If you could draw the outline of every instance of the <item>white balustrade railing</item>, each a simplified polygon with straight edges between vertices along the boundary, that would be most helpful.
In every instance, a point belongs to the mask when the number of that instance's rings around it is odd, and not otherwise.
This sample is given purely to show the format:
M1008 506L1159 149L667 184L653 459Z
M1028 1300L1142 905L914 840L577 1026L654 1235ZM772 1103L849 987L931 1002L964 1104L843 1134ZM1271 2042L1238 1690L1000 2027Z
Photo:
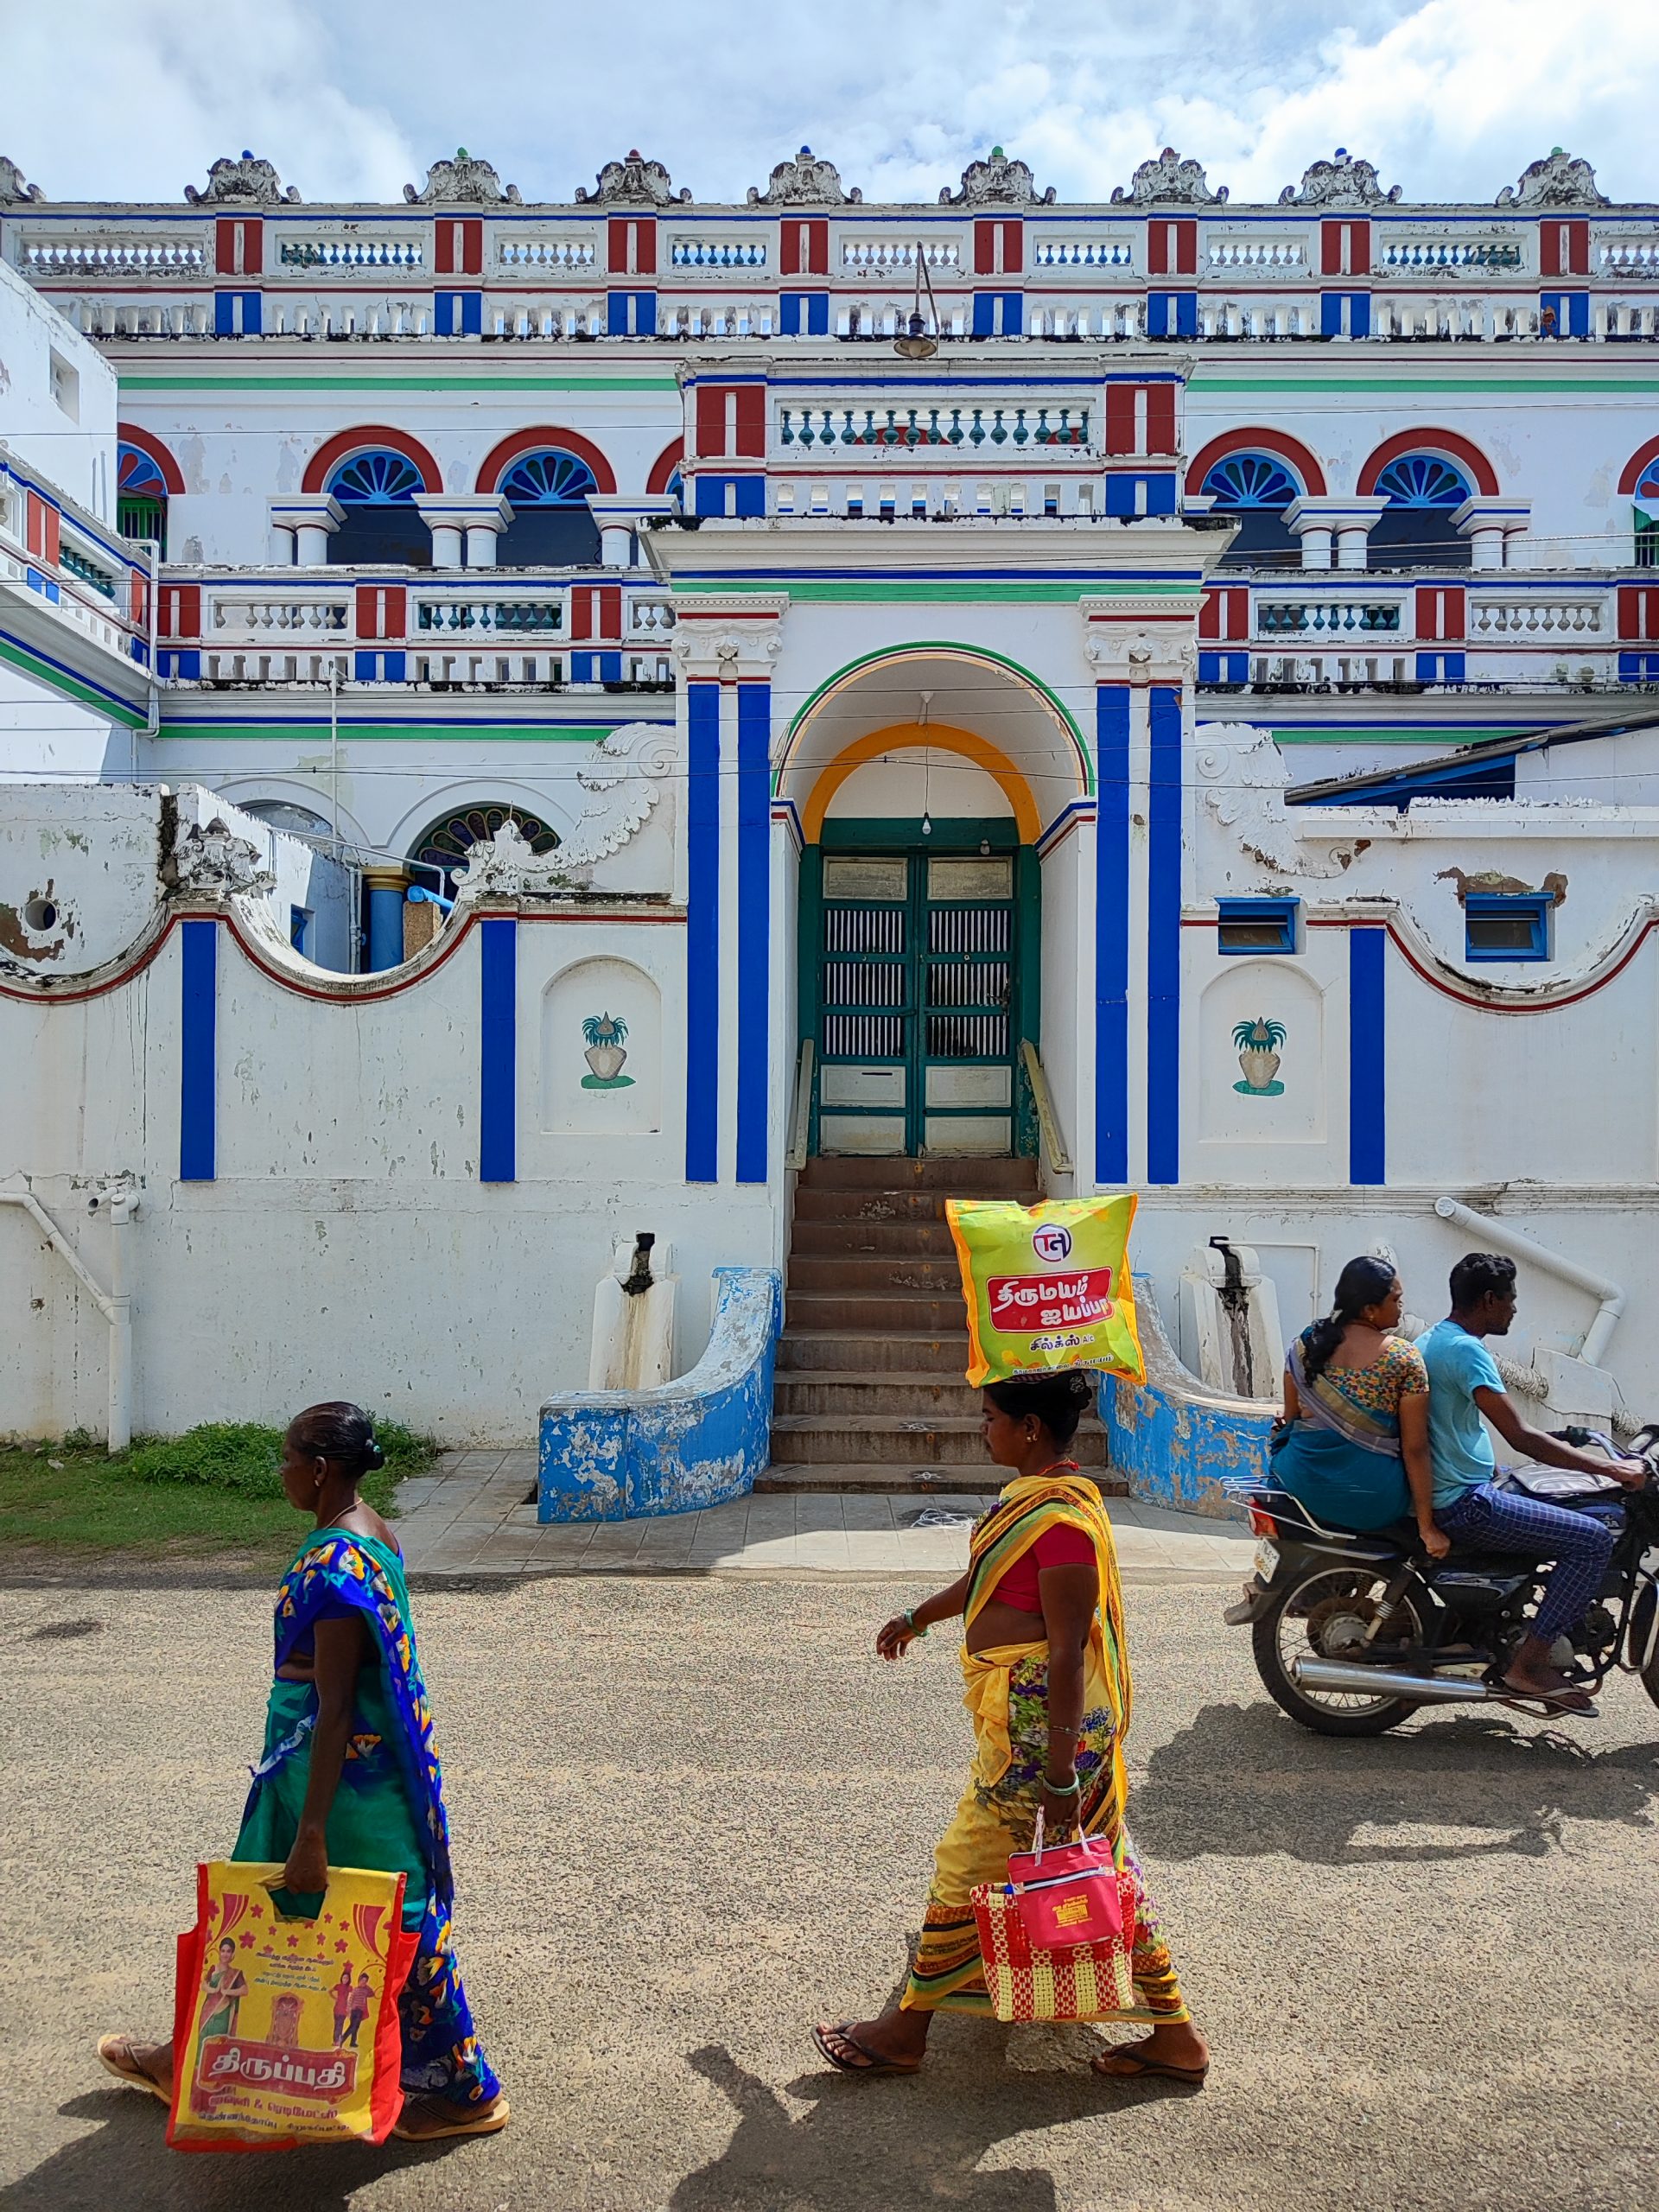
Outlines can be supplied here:
M990 453L1048 448L1086 449L1090 444L1090 410L1085 405L1034 403L1029 404L932 406L929 405L783 407L779 410L777 440L779 447L879 448L950 448Z
M351 626L353 603L347 599L314 597L271 596L214 593L207 627L213 632L233 632L254 636L278 632L346 632Z
M1067 240L1039 239L1033 245L1032 260L1035 267L1101 267L1128 268L1133 265L1133 243L1126 238L1094 238Z
M417 632L550 632L562 631L565 624L563 599L549 594L544 588L534 596L508 597L492 591L489 597L471 598L453 594L416 600L413 628Z
M628 632L630 636L665 636L674 629L677 619L672 603L669 600L631 597L629 606Z
M419 239L340 238L283 239L279 245L278 261L281 267L318 270L412 270L423 266L424 250Z
M21 250L21 264L26 273L56 276L69 275L147 276L200 275L207 264L204 248L199 240L157 238L146 233L135 238L25 239Z
M1316 599L1287 596L1271 601L1256 598L1253 605L1257 637L1368 632L1398 632L1409 626L1403 623L1403 601L1400 599Z
M1247 234L1235 237L1211 237L1207 243L1207 257L1211 267L1219 270L1274 270L1299 269L1306 265L1306 245L1299 239L1266 238Z
M1521 268L1522 257L1520 243L1511 239L1420 238L1391 238L1383 240L1377 259L1381 270L1510 270Z
M928 269L957 269L960 265L961 245L957 239L886 241L874 238L843 238L842 245L842 266L850 270L878 271L892 269L914 269L918 259Z
M1602 269L1609 275L1624 277L1651 277L1659 275L1659 242L1650 239L1608 240L1599 245L1598 254Z
M534 239L510 236L498 241L497 259L501 265L512 268L524 267L585 270L594 266L596 247L592 238L563 238Z
M1554 599L1517 594L1486 600L1470 598L1465 625L1470 638L1497 636L1510 638L1554 638L1568 634L1599 636L1605 630L1607 609L1605 593L1590 596Z
M761 239L730 241L678 238L671 241L670 264L677 269L697 269L760 268L766 265L767 256L766 244Z
M1074 476L1050 481L997 477L988 481L935 475L912 480L771 479L768 484L768 512L776 516L829 517L885 520L1053 516L1088 518L1096 513L1096 485Z

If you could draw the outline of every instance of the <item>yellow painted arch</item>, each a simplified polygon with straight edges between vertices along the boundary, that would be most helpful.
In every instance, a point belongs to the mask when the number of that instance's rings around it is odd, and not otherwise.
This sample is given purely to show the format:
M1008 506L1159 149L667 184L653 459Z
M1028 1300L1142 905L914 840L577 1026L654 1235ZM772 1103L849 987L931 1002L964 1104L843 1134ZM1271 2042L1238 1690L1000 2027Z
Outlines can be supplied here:
M854 741L822 769L806 798L802 811L803 834L807 843L818 843L828 809L838 790L856 768L887 752L929 747L961 756L991 776L1010 802L1021 844L1035 844L1040 833L1040 815L1027 782L1009 757L976 733L950 725L908 723L891 726Z

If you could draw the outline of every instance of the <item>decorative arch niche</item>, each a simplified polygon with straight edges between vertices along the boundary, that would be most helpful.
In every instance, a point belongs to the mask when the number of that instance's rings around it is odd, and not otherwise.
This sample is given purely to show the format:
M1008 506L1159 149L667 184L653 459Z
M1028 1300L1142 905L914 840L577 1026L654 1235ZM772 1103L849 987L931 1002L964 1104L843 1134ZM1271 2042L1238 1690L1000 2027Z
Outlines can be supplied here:
M661 1128L662 1072L661 991L651 975L620 957L600 956L579 961L554 976L543 989L541 1011L540 1124L548 1134L600 1136L657 1133Z

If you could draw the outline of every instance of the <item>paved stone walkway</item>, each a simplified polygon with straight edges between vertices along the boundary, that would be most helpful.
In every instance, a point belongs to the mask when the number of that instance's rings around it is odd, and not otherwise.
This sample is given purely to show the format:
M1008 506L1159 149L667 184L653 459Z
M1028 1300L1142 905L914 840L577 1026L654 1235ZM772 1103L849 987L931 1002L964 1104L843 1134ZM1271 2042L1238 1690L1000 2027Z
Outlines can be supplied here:
M447 1453L435 1473L404 1483L398 1493L398 1531L410 1573L426 1577L531 1575L575 1573L955 1575L967 1563L969 1523L986 1507L986 1498L944 1493L921 1498L910 1494L762 1494L695 1513L616 1522L538 1525L533 1501L537 1456L530 1451ZM1108 1502L1126 1580L1186 1576L1243 1580L1254 1542L1244 1526L1114 1498Z

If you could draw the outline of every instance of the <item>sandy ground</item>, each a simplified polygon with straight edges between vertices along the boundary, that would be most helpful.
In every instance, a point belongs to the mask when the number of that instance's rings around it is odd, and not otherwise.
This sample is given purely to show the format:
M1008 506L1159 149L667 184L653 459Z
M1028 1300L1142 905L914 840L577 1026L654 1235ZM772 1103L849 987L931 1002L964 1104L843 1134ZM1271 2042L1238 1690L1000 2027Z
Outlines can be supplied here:
M1571 1745L1518 1719L1440 1716L1373 1744L1324 1743L1297 1730L1259 1692L1243 1634L1221 1628L1222 1589L1141 1585L1128 1593L1137 1686L1132 1821L1216 2063L1205 2093L1103 2084L1085 2069L1097 2032L942 2020L923 2076L865 2083L823 2075L804 2033L810 2018L877 2006L895 1983L969 1744L950 1646L938 1635L897 1669L868 1656L871 1628L906 1596L903 1585L594 1579L423 1592L416 1602L445 1757L461 1883L457 1936L480 2022L517 2114L501 2138L436 2148L186 2158L164 2149L161 2107L107 2081L91 2049L103 2028L159 2032L168 2017L172 1940L192 1910L192 1862L231 1843L261 1724L270 1639L268 1599L246 1589L15 1586L0 1593L8 2125L0 2139L3 2212L194 2212L194 2208L512 2212L874 2212L935 2204L972 2212L1211 2212L1230 2207L1609 2212L1655 2202L1659 1920L1654 1910L1659 1714L1625 1682Z

